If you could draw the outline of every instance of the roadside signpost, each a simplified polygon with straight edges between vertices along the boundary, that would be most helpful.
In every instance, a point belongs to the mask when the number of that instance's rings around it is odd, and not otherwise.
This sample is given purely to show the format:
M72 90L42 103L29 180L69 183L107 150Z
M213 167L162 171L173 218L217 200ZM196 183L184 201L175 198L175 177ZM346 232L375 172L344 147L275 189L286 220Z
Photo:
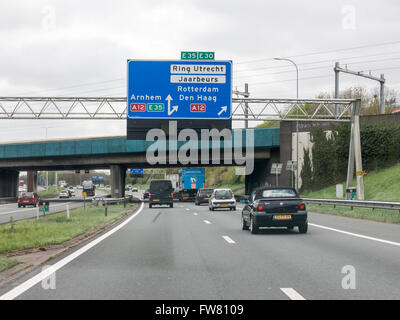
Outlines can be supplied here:
M280 175L282 171L283 164L281 163L272 163L271 170L271 174L275 174L276 176L276 186L280 186L279 185L278 175Z
M287 161L286 171L287 169L287 171L291 171L291 185L293 188L293 181L294 171L296 171L298 167L297 161L295 160L291 160Z
M49 212L49 201L39 201L39 212L43 212L43 214L44 216L46 212Z
M86 211L86 202L87 192L82 192L83 201L84 205L84 211Z
M202 119L231 120L232 70L232 61L215 61L213 52L181 52L182 60L127 60L128 81L127 86L127 119Z

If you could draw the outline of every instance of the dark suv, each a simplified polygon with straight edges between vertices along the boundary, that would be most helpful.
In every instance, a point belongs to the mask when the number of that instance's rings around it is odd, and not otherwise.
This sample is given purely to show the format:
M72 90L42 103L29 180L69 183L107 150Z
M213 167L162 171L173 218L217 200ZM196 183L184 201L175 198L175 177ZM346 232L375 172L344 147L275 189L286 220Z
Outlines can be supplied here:
M173 189L172 184L170 180L153 180L150 182L149 193L149 208L150 208L154 205L169 205L172 209L173 205Z
M199 205L203 203L208 203L211 196L213 192L213 189L209 189L203 188L198 190L195 199L195 205Z

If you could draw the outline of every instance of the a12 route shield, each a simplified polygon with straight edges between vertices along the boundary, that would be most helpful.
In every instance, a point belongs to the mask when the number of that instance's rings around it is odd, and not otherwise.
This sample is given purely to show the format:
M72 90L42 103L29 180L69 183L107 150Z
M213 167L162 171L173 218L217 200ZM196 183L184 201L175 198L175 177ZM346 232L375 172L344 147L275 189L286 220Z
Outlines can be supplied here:
M156 60L128 60L128 87L127 98L128 110L127 117L133 119L143 118L148 119L154 118L161 119L222 119L231 120L232 66L232 61L196 61L190 60L184 61L178 60L174 61Z

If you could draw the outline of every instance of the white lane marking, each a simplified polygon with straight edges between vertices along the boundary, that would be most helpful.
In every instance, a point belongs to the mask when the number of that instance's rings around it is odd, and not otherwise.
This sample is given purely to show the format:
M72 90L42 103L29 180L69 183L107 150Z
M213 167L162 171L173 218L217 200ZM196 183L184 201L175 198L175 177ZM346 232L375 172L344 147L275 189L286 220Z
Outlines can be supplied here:
M188 211L190 211L190 209L188 208L185 209Z
M145 204L142 202L141 206L137 212L122 223L117 226L103 235L97 238L89 243L53 265L45 270L36 275L31 278L8 292L1 296L0 295L0 300L10 300L14 299L23 293L28 290L41 281L45 279L55 272L63 267L84 253L119 230L127 224L139 214L142 210Z
M203 223L210 224L211 224L211 222L207 220L202 220L205 222Z
M31 208L29 208L12 211L1 213L0 214L0 215L4 215L18 212L26 212L38 209L34 207ZM50 208L54 207L61 206L72 203L73 202L66 202L68 203L64 203L55 205L51 205Z
M307 300L302 296L296 291L292 288L280 288L280 290L284 292L291 300Z
M400 246L400 243L386 240L378 238L372 237L354 233L341 230L328 227L320 225L309 223L309 225L319 228L328 230L344 234L356 237L374 241L392 245L396 246Z
M196 212L192 213L196 216L199 214Z
M227 241L227 242L231 244L233 244L237 243L228 236L222 236L223 239Z

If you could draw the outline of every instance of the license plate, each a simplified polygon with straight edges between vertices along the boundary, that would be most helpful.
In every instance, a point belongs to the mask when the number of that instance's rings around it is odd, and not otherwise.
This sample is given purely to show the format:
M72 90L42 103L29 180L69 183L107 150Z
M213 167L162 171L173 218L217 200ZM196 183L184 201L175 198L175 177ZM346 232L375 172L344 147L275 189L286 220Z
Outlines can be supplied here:
M161 200L157 199L153 199L152 201L155 202L159 202Z
M275 215L274 218L276 220L288 220L292 219L292 216L290 215Z
M206 196L205 200L209 200L208 196L207 198Z
M228 204L221 204L222 207L228 207Z
M30 202L25 200L24 203L28 203Z

